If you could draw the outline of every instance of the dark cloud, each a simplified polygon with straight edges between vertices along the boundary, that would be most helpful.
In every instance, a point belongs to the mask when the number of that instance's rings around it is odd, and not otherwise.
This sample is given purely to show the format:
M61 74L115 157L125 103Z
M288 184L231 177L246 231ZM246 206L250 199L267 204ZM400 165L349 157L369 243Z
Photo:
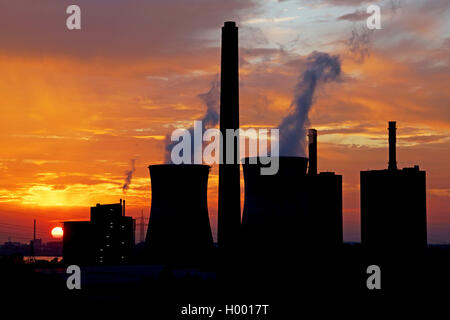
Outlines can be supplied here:
M46 0L34 1L17 0L13 1L2 1L1 9L3 13L0 23L0 51L24 55L60 55L80 57L134 58L168 54L179 51L193 50L208 43L199 36L203 32L213 30L217 32L225 20L239 20L241 10L254 7L254 0L198 0L194 1L176 0L154 0L150 1L138 0L116 0L104 1L80 0L75 2L81 9L82 30L67 30L66 25L66 8L74 1L60 0L62 1Z
M366 0L318 0L314 1L306 0L299 0L299 2L303 5L307 6L311 6L324 5L324 4L334 6L352 6L354 7L359 6L362 4L373 2L374 1ZM280 2L288 1L290 0L277 0Z
M418 136L403 137L399 138L402 140L400 141L405 141L418 143L435 142L441 142L445 139L449 138L450 136L448 135L416 135Z
M371 15L361 10L356 10L355 12L351 13L345 14L337 18L337 20L344 20L353 22L358 21L365 20Z

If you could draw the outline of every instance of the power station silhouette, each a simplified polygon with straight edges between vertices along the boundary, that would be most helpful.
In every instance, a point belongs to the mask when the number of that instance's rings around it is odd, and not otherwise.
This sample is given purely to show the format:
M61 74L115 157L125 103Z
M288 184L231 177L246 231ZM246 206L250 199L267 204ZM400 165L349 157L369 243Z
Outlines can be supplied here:
M426 173L417 167L398 169L396 155L396 122L389 122L389 163L386 170L360 171L361 226L361 243L343 242L343 177L333 172L320 172L318 164L318 130L297 128L308 135L308 148L302 156L268 155L279 163L278 170L274 175L261 175L262 169L271 165L264 157L243 156L244 199L241 198L240 163L236 161L240 144L238 136L229 141L226 131L239 129L239 63L238 28L235 22L227 21L222 28L220 104L221 157L226 164L219 164L217 246L213 241L208 205L208 181L212 167L201 164L153 164L148 167L151 185L151 209L145 243L135 244L135 219L125 215L125 202L91 206L90 221L64 221L63 262L19 263L11 264L0 256L0 283L5 294L2 298L4 309L19 312L26 306L30 310L52 309L60 304L64 315L79 309L86 316L86 311L99 310L102 316L125 313L128 318L134 309L152 319L291 319L312 312L321 314L324 309L334 314L341 310L347 315L361 305L358 299L371 298L366 310L380 309L380 297L387 293L390 308L401 299L422 303L422 299L403 299L418 293L442 292L450 286L450 246L427 245ZM381 269L381 290L372 290L367 285L371 277L368 266ZM181 308L199 310L216 309L216 314L182 313ZM268 306L269 314L256 314L257 306ZM71 289L69 284L79 281L83 290ZM20 308L14 308L5 297L20 303ZM226 161L233 149L234 165ZM312 84L317 80L314 72L309 75ZM69 266L79 268L70 274ZM243 208L241 221L241 199Z
M313 250L319 252L329 252L341 248L343 244L342 176L331 172L318 172L317 161L318 157L317 130L311 128L308 132L308 157L278 156L279 170L275 175L261 175L261 169L268 162L261 158L243 158L245 193L243 214L241 219L240 164L219 164L218 223L218 246L220 253L233 252L239 249L270 254ZM145 243L145 261L171 262L188 260L192 261L206 259L215 251L209 218L207 202L208 179L210 170L209 165L189 164L149 165L152 195L151 211ZM396 156L396 122L389 122L389 165L387 170L361 171L361 224L362 246L369 250L385 250L405 246L410 250L421 250L427 248L425 172L418 167L397 169ZM227 145L232 145L233 156L239 154L239 138L235 137L233 141L227 141L226 129L239 129L239 75L238 30L235 22L227 21L222 28L220 103L221 158L227 163ZM94 207L91 216L92 222L65 222L64 257L68 261L76 261L82 251L91 253L90 245L85 236L96 221L104 221L101 225L126 223L128 231L134 229L119 207L111 207L111 213L118 211L114 219L106 219L109 207L101 206ZM109 261L116 262L130 254L119 254L119 245ZM112 240L117 242L118 234ZM103 213L95 214L97 209ZM104 247L95 245L99 249Z
M362 171L360 176L361 184L361 237L363 246L369 249L380 250L386 250L402 246L407 250L425 249L427 245L426 210L426 171L420 171L418 164L411 168L397 169L396 152L396 121L389 121L389 164L387 170Z
M245 195L243 214L241 224L239 163L219 165L218 229L218 248L231 249L237 246L257 250L275 250L313 247L325 249L338 248L343 241L342 194L342 176L331 172L317 172L317 130L311 128L308 132L309 166L308 158L279 156L279 171L274 175L260 175L261 169L265 162L260 158L255 159L245 158L243 164ZM412 247L426 247L425 173L417 168L397 170L395 156L395 123L390 122L389 147L389 170L361 172L362 242L366 247L391 246L393 242L407 242ZM152 186L152 200L150 221L146 241L147 248L157 247L166 251L187 246L196 251L211 247L212 243L208 217L206 192L209 167L198 165L164 165L150 167ZM227 21L222 28L220 109L220 122L222 159L227 159L226 146L232 142L235 156L239 150L239 140L227 141L226 129L239 129L239 82L238 29L235 22Z

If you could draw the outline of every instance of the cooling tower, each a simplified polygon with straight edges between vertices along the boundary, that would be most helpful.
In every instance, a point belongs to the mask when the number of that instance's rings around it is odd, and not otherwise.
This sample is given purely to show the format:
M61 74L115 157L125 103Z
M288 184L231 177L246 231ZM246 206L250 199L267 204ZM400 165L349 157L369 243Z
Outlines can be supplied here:
M254 248L279 250L305 248L315 248L330 249L342 245L342 176L329 172L307 175L306 170L308 159L299 157L279 157L279 172L274 175L260 175L261 164L248 164L248 157L244 165L245 197L242 227L242 238L245 245Z
M150 255L157 256L161 255L175 257L179 255L185 255L195 254L212 247L213 243L207 207L207 186L210 167L206 165L184 165L164 164L149 166L152 192L151 212L146 239L146 247Z
M249 246L253 248L263 248L267 249L271 247L288 246L299 240L299 228L306 209L306 171L308 159L300 157L279 157L279 171L274 175L261 175L261 162L254 164L249 163L250 158L246 158L243 166L245 185L245 198L242 223L242 238L244 246Z

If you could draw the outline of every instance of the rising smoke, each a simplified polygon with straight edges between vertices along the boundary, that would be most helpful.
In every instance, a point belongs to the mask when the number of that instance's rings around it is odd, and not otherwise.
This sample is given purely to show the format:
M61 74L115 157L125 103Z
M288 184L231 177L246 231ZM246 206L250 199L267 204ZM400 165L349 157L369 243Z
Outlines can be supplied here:
M206 112L202 119L200 119L202 122L202 132L207 128L216 126L219 120L219 115L218 111L219 107L220 91L219 92L220 84L218 76L217 74L215 78L211 83L211 87L209 91L205 93L199 94L196 96L206 105L207 109ZM165 163L171 163L171 152L174 145L176 145L179 141L171 141L171 132L165 136ZM191 140L194 136L194 128L192 127L187 130L190 132ZM199 150L193 150L192 155ZM192 140L191 142L191 146L195 146Z
M125 171L125 178L124 183L122 187L123 192L126 193L127 189L128 190L131 183L132 177L135 170L135 163L136 159L130 159L131 167L129 170Z
M339 80L341 69L341 63L338 56L330 56L329 54L320 52L313 52L307 57L305 70L301 75L296 86L294 100L291 106L292 110L290 114L284 118L279 126L280 132L280 155L285 156L306 156L305 148L306 126L309 125L309 113L314 101L314 94L318 84Z
M369 47L370 49L371 35L373 30L368 29L365 25L360 28L354 27L349 38L345 41L345 45L350 55L356 62L360 63L364 62L364 60L370 56L370 52Z

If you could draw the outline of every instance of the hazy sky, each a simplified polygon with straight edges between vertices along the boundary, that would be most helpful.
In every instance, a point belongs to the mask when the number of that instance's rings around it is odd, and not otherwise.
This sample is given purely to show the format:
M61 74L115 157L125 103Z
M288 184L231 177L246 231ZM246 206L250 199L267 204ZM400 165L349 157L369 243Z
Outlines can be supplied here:
M275 127L289 111L297 79L304 68L305 57L315 50L341 56L342 80L318 87L310 116L311 126L319 130L318 168L322 171L335 171L344 177L344 240L359 240L359 170L387 168L387 121L396 119L398 127L398 161L400 167L418 164L427 174L428 236L430 242L450 243L450 89L450 4L449 0L371 1L381 6L382 30L368 31L365 27L367 2L358 0L252 0L154 0L150 1L124 0L76 0L81 9L82 29L70 31L66 28L66 7L74 1L51 0L30 1L18 0L0 0L0 107L0 240L26 241L32 236L33 217L38 218L38 235L48 240L51 227L67 219L88 219L90 205L116 202L125 197L128 204L127 213L139 218L142 209L148 218L151 200L150 181L147 166L164 162L164 137L175 128L192 126L192 121L203 117L207 106L198 95L209 91L220 70L220 28L225 20L235 20L240 28L240 121L242 127ZM209 182L209 209L214 235L216 230L217 168L213 168ZM135 171L126 195L122 190L127 170L131 168L131 160L135 158Z

